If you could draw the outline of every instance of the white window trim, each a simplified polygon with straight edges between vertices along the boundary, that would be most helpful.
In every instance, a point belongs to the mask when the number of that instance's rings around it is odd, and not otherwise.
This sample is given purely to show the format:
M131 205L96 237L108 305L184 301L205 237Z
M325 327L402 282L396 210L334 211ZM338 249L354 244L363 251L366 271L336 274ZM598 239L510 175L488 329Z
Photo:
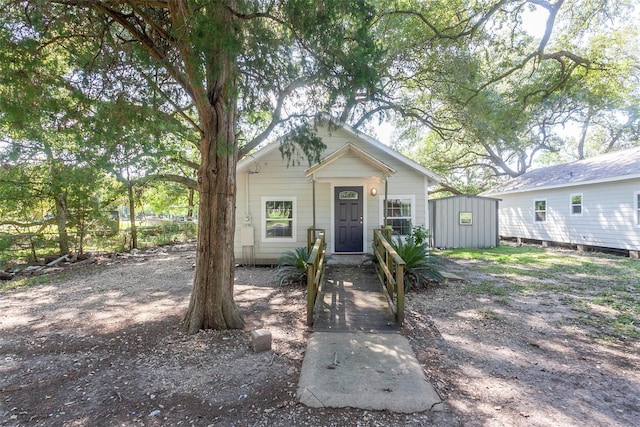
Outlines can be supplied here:
M640 227L640 202L639 204L640 191L636 191L635 193L634 191L634 201L633 206L634 204L634 210L633 212L634 216L634 220L636 227Z
M534 224L537 223L543 223L547 222L548 218L549 209L547 201L546 197L545 199L541 198L539 199L534 199L533 202L533 220ZM537 220L536 212L536 202L541 202L539 201L544 201L545 205L545 217L544 221L541 221Z
M296 197L268 196L266 196L261 198L261 242L286 242L297 241L297 202ZM269 201L292 201L292 237L267 237L266 232L266 203Z
M405 195L399 195L389 194L386 199L409 199L411 202L411 217L410 219L412 227L416 225L415 220L416 222L416 209L415 194ZM384 220L385 204L384 206L385 199L384 194L381 194L379 198L380 200L379 202L380 224L384 226Z
M569 211L571 216L582 216L584 212L584 198L583 193L574 193L569 195ZM574 213L573 210L573 205L574 207L572 200L574 196L580 196L580 201L581 199L580 206L581 208L580 213Z

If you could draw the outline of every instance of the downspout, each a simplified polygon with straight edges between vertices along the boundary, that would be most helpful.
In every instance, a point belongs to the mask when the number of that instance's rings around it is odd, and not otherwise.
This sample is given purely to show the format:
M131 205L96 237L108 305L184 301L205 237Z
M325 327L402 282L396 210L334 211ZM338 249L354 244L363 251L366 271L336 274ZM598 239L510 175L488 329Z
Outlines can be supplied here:
M312 228L315 229L316 227L316 181L314 176L312 174L312 215L313 219Z
M388 177L389 176L385 175L385 187L384 196L383 209L384 219L383 228L384 228L388 225L387 222L387 215L388 195Z
M249 191L250 186L249 183L249 178L252 172L248 171L247 171L245 183L245 219L245 226L246 224L247 226L250 221L250 210Z

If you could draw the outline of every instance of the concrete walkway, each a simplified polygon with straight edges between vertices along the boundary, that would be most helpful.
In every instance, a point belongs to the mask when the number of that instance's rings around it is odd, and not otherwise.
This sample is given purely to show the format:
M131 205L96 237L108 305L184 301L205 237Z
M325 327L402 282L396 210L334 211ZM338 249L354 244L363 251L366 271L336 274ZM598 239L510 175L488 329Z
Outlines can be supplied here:
M348 407L372 410L388 410L394 412L409 413L443 409L441 399L426 377L408 341L401 335L381 290L381 286L372 266L334 265L328 265L322 290L322 304L318 307L314 331L309 340L298 385L297 396L300 402L311 407Z

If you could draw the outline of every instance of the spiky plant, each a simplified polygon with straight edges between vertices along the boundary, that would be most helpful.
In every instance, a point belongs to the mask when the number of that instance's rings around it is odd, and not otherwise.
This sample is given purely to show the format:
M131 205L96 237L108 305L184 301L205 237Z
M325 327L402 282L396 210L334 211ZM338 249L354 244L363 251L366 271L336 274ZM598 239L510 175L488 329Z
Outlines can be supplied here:
M280 284L291 283L297 284L306 282L309 253L308 249L305 247L299 247L292 251L286 251L278 260L278 267L277 278Z
M405 263L405 291L409 291L412 287L425 286L431 281L442 282L445 280L441 273L436 268L437 259L429 254L428 244L425 241L418 245L413 238L409 237L406 241L401 238L391 240L390 244L402 259Z

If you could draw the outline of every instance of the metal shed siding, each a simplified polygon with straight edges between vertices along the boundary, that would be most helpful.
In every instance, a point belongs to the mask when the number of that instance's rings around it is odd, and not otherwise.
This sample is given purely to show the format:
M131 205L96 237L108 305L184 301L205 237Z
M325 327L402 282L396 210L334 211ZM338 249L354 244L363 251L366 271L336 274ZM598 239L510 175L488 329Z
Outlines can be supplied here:
M430 227L432 231L432 245L436 247L459 248L473 248L494 247L499 244L498 225L498 199L487 198L467 195L463 195L429 201L430 209ZM472 216L472 225L460 225L460 212L470 212Z
M551 189L500 195L503 201L500 208L500 235L507 237L517 237L548 241L633 250L640 250L640 227L637 222L637 214L634 197L640 190L640 179L629 179L613 182L573 186ZM547 203L547 222L537 222L533 221L533 200L545 199ZM582 215L571 215L570 198L572 194L582 194Z

